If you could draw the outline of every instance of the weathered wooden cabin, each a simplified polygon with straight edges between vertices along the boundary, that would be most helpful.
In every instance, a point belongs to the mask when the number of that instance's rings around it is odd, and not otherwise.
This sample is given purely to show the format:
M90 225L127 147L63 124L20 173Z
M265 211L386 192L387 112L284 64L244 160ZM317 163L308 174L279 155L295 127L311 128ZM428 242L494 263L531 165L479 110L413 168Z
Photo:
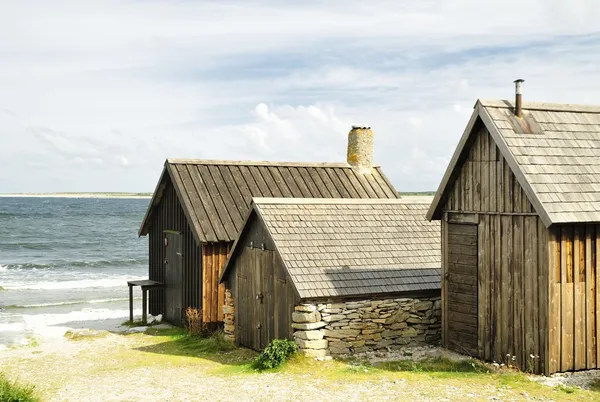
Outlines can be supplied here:
M518 89L515 102L477 100L473 113L444 176L427 216L431 219L442 221L442 278L443 344L452 349L490 361L503 362L514 359L522 369L533 368L536 372L548 374L556 372L596 368L600 365L600 226L600 107L542 103L523 103Z
M355 348L387 348L420 336L423 343L435 339L440 329L434 315L440 292L440 224L427 222L423 217L430 203L420 204L404 200L324 199L293 199L255 198L253 207L239 236L236 240L222 276L232 299L228 307L234 311L226 329L240 345L259 350L276 338L291 338L295 331L301 348L324 354L349 353ZM414 320L420 332L405 322L416 297L426 300L419 311L427 311L426 318ZM389 320L395 314L406 314L403 320ZM392 311L380 311L388 306ZM362 301L359 305L351 301ZM313 330L308 334L303 330Z
M187 160L167 159L162 173L139 231L140 236L149 235L149 279L164 283L165 289L150 291L150 314L162 313L167 321L181 326L185 309L191 307L202 309L203 320L207 323L218 323L223 321L222 307L224 299L224 288L218 285L218 280L232 243L243 225L253 197L380 198L398 198L397 192L378 166L372 166L373 134L368 128L353 128L348 137L348 163L305 163Z

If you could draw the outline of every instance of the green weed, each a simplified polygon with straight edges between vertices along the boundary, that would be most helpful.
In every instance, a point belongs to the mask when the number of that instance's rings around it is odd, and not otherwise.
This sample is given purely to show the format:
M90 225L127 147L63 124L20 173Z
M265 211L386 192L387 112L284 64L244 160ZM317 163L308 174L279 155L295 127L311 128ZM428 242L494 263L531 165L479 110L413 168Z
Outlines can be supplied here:
M0 402L32 402L39 401L39 398L35 395L33 386L26 386L13 381L8 380L4 374L0 373Z
M287 339L275 339L269 344L253 362L252 366L257 370L261 371L263 370L272 369L280 366L297 352L297 346L295 342Z

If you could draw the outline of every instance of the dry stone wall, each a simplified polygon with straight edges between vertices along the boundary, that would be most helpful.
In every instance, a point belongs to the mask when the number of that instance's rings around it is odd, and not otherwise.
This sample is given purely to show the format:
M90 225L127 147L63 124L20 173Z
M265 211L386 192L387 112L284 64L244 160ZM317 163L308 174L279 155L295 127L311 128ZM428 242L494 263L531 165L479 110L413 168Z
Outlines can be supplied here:
M306 303L296 306L292 316L295 341L302 352L309 357L340 356L375 351L402 349L407 346L430 344L438 345L441 337L441 302L439 297L418 298L402 298L382 300L371 300L323 303Z
M223 306L224 324L224 328L225 338L232 341L235 341L235 337L234 314L235 311L234 306L234 300L230 290L226 288L225 293L225 303Z

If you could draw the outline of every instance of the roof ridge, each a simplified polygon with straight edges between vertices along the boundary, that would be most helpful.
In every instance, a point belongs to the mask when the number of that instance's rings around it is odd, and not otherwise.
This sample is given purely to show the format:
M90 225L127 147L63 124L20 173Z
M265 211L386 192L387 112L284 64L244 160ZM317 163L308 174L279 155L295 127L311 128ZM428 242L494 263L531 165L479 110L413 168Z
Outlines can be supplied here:
M523 110L533 110L557 112L588 113L600 113L600 105L567 104L544 102L523 102L522 105ZM514 102L507 100L491 100L479 99L476 101L484 107L503 108L514 108Z
M253 197L253 203L258 205L263 204L281 204L324 205L337 205L341 204L348 205L384 205L388 204L395 205L399 204L404 205L411 205L420 204L429 205L433 197L427 197L429 199L424 199L425 197L414 197L417 198L422 198L422 200L410 200L411 197L395 199L375 199L353 198L287 198L265 197Z
M263 161L241 160L224 160L202 159L168 158L167 157L166 164L177 164L200 165L235 165L258 166L276 166L299 167L330 167L351 168L352 166L345 162L301 162L279 161ZM381 165L373 165L372 168L379 168Z

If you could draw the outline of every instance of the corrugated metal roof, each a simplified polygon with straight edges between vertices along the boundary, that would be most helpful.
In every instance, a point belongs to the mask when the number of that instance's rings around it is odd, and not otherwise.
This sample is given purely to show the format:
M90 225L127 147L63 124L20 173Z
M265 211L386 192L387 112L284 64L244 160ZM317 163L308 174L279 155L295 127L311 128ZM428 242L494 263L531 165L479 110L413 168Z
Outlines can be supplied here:
M278 162L226 161L168 159L165 164L165 169L141 226L139 235L147 235L150 226L153 207L159 203L166 180L171 180L177 192L193 232L198 242L233 241L242 227L253 197L338 198L398 198L397 192L377 166L373 168L371 174L361 174L346 163L300 163Z
M409 291L436 290L440 288L441 246L439 222L429 222L423 218L430 203L412 203L408 200L397 200L285 199L255 199L255 210L266 226L301 298L348 296Z
M600 222L600 106L542 103L532 102L523 104L525 127L513 115L513 104L508 101L478 101L470 123L479 118L483 121L528 197L547 226L555 223ZM428 214L428 218L439 217L440 202L454 168L472 130L467 129L461 140Z

